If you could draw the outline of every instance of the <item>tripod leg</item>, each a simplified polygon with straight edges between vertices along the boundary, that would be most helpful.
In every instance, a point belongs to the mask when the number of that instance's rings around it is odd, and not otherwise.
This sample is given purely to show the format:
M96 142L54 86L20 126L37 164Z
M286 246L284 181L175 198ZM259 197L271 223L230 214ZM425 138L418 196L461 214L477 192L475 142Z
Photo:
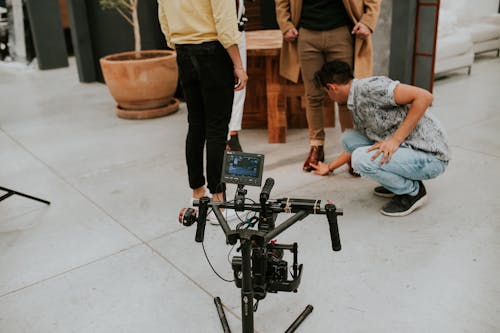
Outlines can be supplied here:
M0 201L1 201L8 198L9 197L15 194L11 192L9 192L1 196L0 197Z
M7 192L8 192L8 194L1 197L0 196L0 201L5 199L10 196L14 194L28 198L34 200L50 205L50 202L46 200L32 196L19 192L9 189L2 187L0 187L0 190Z
M221 301L222 300L218 297L215 297L214 300L221 323L224 331L224 333L231 333L230 327L229 327Z
M313 306L308 304L304 310L291 325L285 332L286 333L293 333L307 317L313 310Z

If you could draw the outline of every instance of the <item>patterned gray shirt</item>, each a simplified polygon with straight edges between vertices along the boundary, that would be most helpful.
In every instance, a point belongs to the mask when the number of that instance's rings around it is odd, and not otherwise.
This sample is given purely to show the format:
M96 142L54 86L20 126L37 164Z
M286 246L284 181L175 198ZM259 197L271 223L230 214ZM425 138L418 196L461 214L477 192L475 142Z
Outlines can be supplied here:
M373 141L382 141L392 136L406 117L409 105L399 105L395 103L394 96L394 89L401 82L392 80L386 77L378 76L362 79L353 79L350 90L347 105L348 109L352 112L354 124L356 129ZM450 160L450 153L444 128L436 118L427 110L402 145L403 146L431 153L437 158L444 161Z

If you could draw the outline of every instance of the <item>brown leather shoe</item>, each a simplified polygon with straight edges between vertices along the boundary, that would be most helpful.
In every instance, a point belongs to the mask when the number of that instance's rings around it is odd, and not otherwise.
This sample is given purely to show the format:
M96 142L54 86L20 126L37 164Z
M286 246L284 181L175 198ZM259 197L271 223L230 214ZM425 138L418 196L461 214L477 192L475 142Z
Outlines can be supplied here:
M313 169L310 165L310 163L317 164L319 161L324 162L324 153L323 146L311 146L308 157L304 163L303 167L303 171L308 172L312 171Z

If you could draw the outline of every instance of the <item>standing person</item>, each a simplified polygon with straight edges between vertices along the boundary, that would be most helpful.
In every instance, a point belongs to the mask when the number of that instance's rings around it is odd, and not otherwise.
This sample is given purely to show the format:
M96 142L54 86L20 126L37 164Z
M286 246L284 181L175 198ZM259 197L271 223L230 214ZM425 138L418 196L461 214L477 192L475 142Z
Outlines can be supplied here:
M388 216L406 216L422 205L427 200L427 193L422 180L433 179L445 171L450 158L450 154L445 132L439 121L428 111L433 99L432 94L426 90L413 86L404 84L381 76L362 79L354 79L350 65L341 61L334 61L324 65L321 70L317 72L315 80L318 86L325 90L334 102L346 104L352 115L356 130L345 131L342 136L342 141L347 152L352 155L352 165L361 175L371 178L382 185L374 189L374 194L383 197L393 198L383 207L380 212ZM332 169L327 163L319 162L312 165L316 174L327 175Z
M214 201L223 201L224 193L220 180L229 122L231 115L234 92L244 89L248 78L243 66L238 48L240 33L237 28L235 0L158 0L159 16L162 30L169 46L176 49L180 77L188 110L188 129L185 151L189 182L193 199L198 199L205 195L205 179L203 167L204 148L206 144L206 163L207 185Z
M276 14L278 23L284 39L280 58L280 74L287 79L297 83L301 72L307 99L306 115L309 129L310 145L309 153L303 165L303 170L307 172L313 170L309 163L316 163L324 160L324 150L325 136L323 120L323 108L324 92L313 84L314 74L327 62L334 60L341 60L354 67L355 78L369 77L372 73L372 48L371 35L375 28L379 14L381 0L276 0ZM338 104L340 126L342 131L353 126L351 117L345 105ZM345 151L339 158L340 165L348 161Z
M229 134L226 149L233 151L242 151L241 145L239 141L238 132L241 131L242 118L244 109L244 104L246 96L246 88L242 89L242 90L235 92L231 117L229 124ZM245 11L244 0L236 0L237 6L237 13L238 29L241 33L241 40L238 46L244 70L247 71L246 38L244 28L245 30L245 24L247 20L245 16Z

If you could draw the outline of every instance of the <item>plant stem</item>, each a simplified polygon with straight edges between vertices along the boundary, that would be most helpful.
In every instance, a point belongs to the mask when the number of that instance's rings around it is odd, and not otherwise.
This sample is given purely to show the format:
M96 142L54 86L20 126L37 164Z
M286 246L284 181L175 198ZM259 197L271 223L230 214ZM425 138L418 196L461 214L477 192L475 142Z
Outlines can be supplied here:
M141 41L140 28L139 24L137 8L138 6L138 0L131 0L132 12L132 18L134 31L135 47L135 55L136 59L141 57L140 53L141 49Z
M134 26L134 24L130 18L119 8L117 7L116 9L119 14L132 26Z

